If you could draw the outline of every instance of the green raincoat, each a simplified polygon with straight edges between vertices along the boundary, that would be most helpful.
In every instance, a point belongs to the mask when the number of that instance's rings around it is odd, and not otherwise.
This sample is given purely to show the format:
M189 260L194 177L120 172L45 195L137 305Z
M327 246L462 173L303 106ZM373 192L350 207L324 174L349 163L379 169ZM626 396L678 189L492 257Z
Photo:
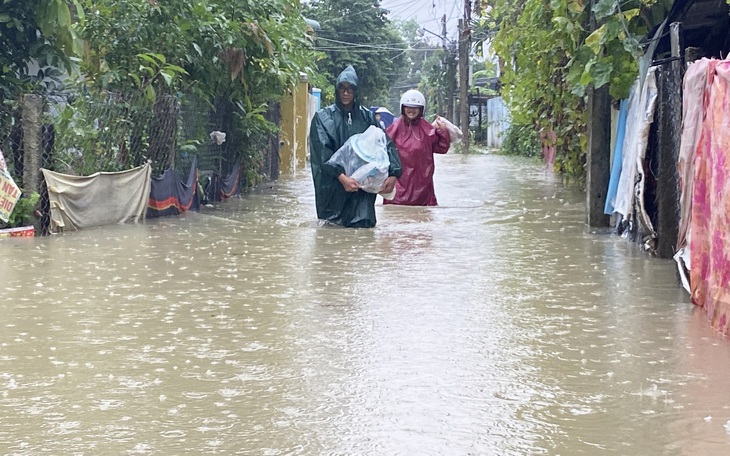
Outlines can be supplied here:
M349 111L345 111L336 90L336 103L317 112L312 121L310 131L310 156L315 192L317 214L318 218L341 226L365 228L374 227L376 223L375 206L376 194L363 191L346 192L337 177L345 171L342 167L325 163L352 135L362 133L371 125L378 126L373 113L360 105L357 88L358 79L353 66L349 66L338 76L336 88L343 83L349 83L354 91L354 99ZM392 141L388 138L388 153L390 162L389 176L399 177L402 172L400 159L396 148Z

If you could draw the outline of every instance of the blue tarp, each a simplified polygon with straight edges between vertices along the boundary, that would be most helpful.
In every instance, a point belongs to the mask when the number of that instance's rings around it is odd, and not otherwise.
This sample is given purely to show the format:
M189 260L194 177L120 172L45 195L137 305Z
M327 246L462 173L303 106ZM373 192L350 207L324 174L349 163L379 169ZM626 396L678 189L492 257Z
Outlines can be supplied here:
M605 214L612 215L615 211L614 207L622 168L624 139L626 130L626 123L628 115L628 98L620 101L619 115L618 115L616 135L614 145L613 161L612 165L610 178L604 211Z

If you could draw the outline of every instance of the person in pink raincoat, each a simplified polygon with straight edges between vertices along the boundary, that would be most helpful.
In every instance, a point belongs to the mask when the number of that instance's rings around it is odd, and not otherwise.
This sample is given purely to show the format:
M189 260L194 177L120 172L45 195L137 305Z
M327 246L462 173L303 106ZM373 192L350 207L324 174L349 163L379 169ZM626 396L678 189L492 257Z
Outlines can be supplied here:
M437 201L434 190L433 178L435 166L433 153L444 154L448 151L451 142L449 132L442 128L436 128L423 118L425 109L425 98L422 93L416 90L408 90L402 96L400 102L401 115L385 131L395 144L400 155L402 167L402 174L396 182L396 194L392 200L384 199L383 204L390 204L420 206L437 206Z

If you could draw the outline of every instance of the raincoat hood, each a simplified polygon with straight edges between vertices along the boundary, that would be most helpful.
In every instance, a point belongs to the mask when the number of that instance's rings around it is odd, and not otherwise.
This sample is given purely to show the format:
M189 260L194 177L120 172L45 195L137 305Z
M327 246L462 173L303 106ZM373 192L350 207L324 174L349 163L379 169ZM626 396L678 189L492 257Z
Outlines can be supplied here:
M350 64L338 76L335 87L336 105L343 110L343 106L340 99L340 95L337 89L338 89L341 84L346 83L350 85L353 89L353 109L359 106L358 77L354 68Z

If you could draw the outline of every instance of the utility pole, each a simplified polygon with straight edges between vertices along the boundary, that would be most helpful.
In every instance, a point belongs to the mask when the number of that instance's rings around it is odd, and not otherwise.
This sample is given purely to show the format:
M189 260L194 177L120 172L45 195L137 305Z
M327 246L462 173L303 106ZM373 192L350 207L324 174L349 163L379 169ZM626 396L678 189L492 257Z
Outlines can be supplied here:
M588 136L586 162L586 224L591 227L606 227L610 225L610 219L604 212L608 185L610 178L610 144L611 110L609 90L608 84L598 88L590 87L588 93L587 112L588 116L587 129ZM593 9L595 2L591 1L588 6L589 12L589 31L595 31L597 26Z
M459 19L458 24L458 79L459 95L458 99L459 103L459 107L457 111L457 120L456 124L464 131L464 120L462 107L464 104L464 90L466 87L466 77L465 79L466 72L464 64L465 61L464 56L464 23L463 19Z
M446 17L445 13L442 17L442 28L441 32L442 44L443 55L442 64L442 70L443 74L447 74L448 68L448 58L446 42L447 38L446 31ZM437 114L444 117L446 110L446 106L445 106L447 98L445 96L446 88L442 87L438 92L438 110Z
M457 123L455 119L454 102L454 97L457 87L456 65L455 56L456 50L450 47L447 56L447 71L446 75L447 81L447 104L446 115L447 119L454 123Z
M444 52L446 79L446 107L445 114L447 119L454 122L454 95L456 88L455 68L453 54L453 50L447 44L446 14L442 15L442 40Z
M464 0L464 19L459 20L459 65L460 97L459 124L461 129L464 134L463 141L464 152L468 154L470 144L469 135L469 59L471 40L471 0Z

